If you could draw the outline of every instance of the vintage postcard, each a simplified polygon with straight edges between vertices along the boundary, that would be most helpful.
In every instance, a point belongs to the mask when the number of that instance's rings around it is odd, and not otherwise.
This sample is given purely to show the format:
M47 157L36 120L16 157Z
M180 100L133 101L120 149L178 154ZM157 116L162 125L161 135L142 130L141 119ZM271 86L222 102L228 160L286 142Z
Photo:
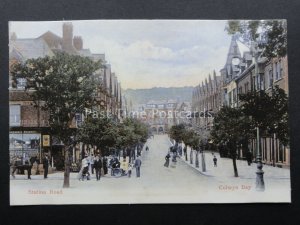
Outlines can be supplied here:
M288 86L287 23L285 19L272 20L105 20L63 21L9 21L9 98L10 122L9 145L10 167L10 205L85 204L194 203L263 203L268 202L291 203L290 170L290 153L288 119Z

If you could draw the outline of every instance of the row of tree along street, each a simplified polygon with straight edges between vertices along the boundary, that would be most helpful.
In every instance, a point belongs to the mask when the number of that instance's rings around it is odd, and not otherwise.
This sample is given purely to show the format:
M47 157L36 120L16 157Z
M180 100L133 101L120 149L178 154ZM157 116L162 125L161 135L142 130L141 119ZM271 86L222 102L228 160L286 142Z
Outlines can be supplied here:
M204 133L197 131L190 126L183 124L175 125L169 130L170 138L175 139L176 145L182 141L185 145L183 150L187 161L187 146L191 147L190 160L192 164L192 151L196 150L196 157L195 161L196 167L199 167L199 161L198 157L199 153L206 149L214 150L218 150L221 156L231 157L233 161L234 176L238 178L238 170L236 165L237 153L240 147L245 156L249 151L255 157L255 149L249 149L249 144L252 140L259 144L261 137L271 137L275 134L283 145L288 146L289 144L288 117L288 100L287 96L283 90L276 86L271 95L262 90L257 92L258 91L249 92L245 94L240 94L239 97L242 106L233 108L224 105L214 117L213 128L208 137L204 135ZM257 128L260 132L260 137L257 139Z
M260 88L251 87L250 92L238 95L239 101L239 106L232 108L228 106L223 106L214 116L213 128L207 136L208 132L204 126L202 130L193 130L192 127L181 125L174 126L170 131L170 137L178 143L182 141L192 149L197 151L196 158L196 167L199 162L198 157L198 152L202 151L209 146L219 150L221 156L227 156L232 158L234 171L234 176L238 178L238 172L236 164L237 152L241 147L243 153L250 153L254 156L257 163L257 176L256 183L257 190L264 190L264 186L261 155L261 137L267 137L272 138L274 134L284 146L289 146L288 117L288 99L284 90L273 86L273 79L270 94ZM258 62L259 58L264 57L270 62L274 58L285 57L287 52L287 29L285 20L275 20L245 21L234 20L228 22L225 28L229 35L234 35L244 44L249 48L254 68L254 79L259 78ZM250 146L257 146L253 149L249 149L249 143L254 143ZM274 156L272 156L274 164ZM275 154L273 149L272 154Z
M71 55L64 53L57 53L51 57L47 56L42 58L33 59L29 59L24 62L19 62L12 65L10 69L14 85L16 85L19 78L26 79L26 87L24 91L30 95L35 106L42 110L48 112L49 117L48 119L51 135L56 137L63 142L64 146L65 160L64 187L70 187L70 151L78 142L97 147L102 153L106 153L110 149L116 149L131 150L138 146L146 142L148 135L148 128L140 122L131 118L124 119L121 124L121 119L114 116L107 116L96 118L89 116L83 122L80 127L73 126L76 114L83 114L86 109L101 109L99 99L94 97L98 92L105 91L102 81L95 76L95 72L104 67L101 61L95 62L87 57L83 57L76 55Z

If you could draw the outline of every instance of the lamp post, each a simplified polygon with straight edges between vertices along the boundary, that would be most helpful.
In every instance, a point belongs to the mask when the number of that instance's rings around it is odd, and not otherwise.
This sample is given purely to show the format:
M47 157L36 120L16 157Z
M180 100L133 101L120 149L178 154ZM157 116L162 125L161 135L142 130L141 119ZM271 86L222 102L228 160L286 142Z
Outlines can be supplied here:
M257 163L256 180L256 190L259 191L263 191L265 190L264 177L263 179L264 171L262 170L263 166L262 161L261 148L260 133L259 126L256 127L257 137L257 146L256 159ZM257 81L257 87L258 85L258 78L257 78L259 73L258 72L258 47L256 42L253 42L252 47L252 52L254 61L255 69L255 78Z
M261 151L260 132L259 125L257 125L256 128L256 140L257 138L256 153L257 170L256 173L256 190L259 191L263 191L265 190L264 177L263 179L264 171L261 169L263 168ZM260 87L260 86L258 78L259 73L258 70L258 56L259 58L258 44L256 41L252 41L249 45L249 42L239 40L250 47L250 51L251 51L254 64L255 73L256 87ZM234 59L232 61L233 65L234 65L238 66L240 61L237 59L232 58Z
M261 148L260 133L258 125L256 128L257 134L257 154L256 158L257 164L257 168L256 175L257 173L256 180L256 190L259 191L263 191L265 190L264 177L263 179L264 171L262 170L263 166L262 161Z

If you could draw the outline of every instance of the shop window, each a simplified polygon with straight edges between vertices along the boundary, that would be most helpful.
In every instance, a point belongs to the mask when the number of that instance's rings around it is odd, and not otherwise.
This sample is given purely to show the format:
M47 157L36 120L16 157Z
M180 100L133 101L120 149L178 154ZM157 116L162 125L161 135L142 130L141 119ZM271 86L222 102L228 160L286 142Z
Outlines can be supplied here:
M21 124L21 112L20 110L21 106L19 105L10 105L10 126L20 126Z

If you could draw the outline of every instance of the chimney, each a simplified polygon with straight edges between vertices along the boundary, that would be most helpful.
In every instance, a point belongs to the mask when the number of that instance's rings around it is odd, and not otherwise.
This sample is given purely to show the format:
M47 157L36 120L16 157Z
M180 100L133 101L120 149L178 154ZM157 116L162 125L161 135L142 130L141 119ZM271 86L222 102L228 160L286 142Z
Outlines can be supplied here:
M79 50L78 51L83 49L83 41L81 36L74 36L73 41L73 46L77 49L75 50Z
M72 50L73 46L72 44L73 40L73 26L71 22L67 22L63 24L63 50L68 51Z

